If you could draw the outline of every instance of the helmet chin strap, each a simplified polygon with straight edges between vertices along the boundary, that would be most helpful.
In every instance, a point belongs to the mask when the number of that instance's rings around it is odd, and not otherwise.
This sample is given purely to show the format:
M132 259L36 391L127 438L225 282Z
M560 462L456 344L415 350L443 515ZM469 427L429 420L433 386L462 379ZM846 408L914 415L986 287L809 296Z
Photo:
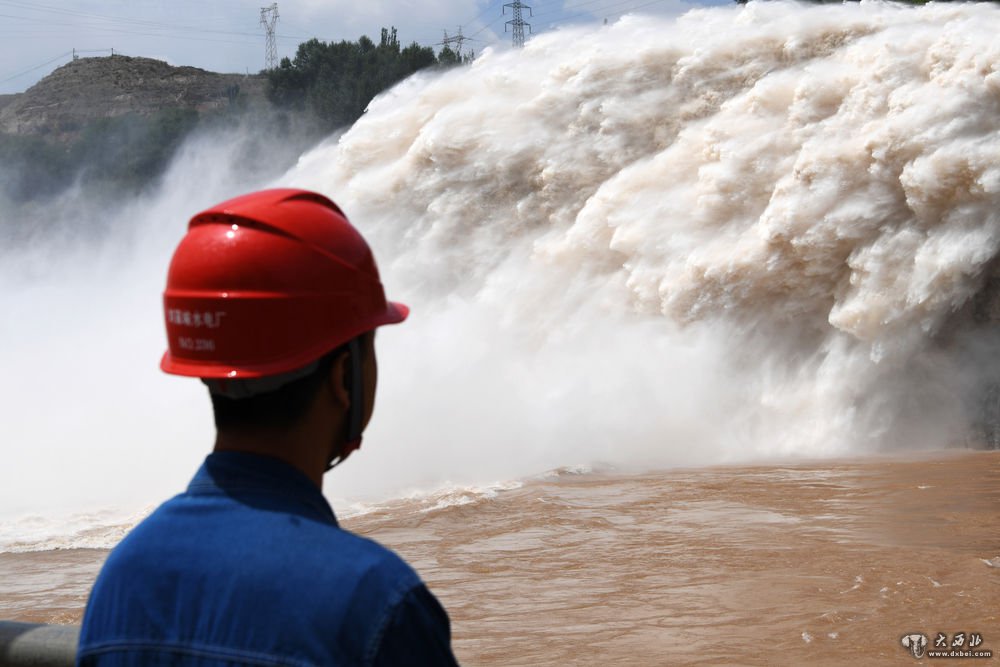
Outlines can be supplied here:
M326 473L342 463L356 450L360 448L362 440L362 423L364 410L363 382L360 343L360 337L355 337L349 341L347 345L349 369L349 390L350 404L347 419L347 427L346 442L327 466Z

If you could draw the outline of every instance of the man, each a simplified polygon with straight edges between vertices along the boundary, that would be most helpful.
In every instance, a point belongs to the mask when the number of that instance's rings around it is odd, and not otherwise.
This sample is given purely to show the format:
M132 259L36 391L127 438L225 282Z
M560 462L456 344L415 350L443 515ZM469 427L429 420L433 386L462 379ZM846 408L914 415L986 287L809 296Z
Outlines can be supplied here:
M374 329L406 319L407 307L386 301L370 248L333 202L318 194L297 190L268 190L229 200L194 217L171 262L164 299L168 347L160 366L168 373L201 378L209 386L217 429L215 447L184 493L166 502L136 528L111 553L94 586L84 615L77 665L453 665L448 615L406 562L384 547L340 529L321 491L323 473L344 460L359 446L363 429L371 417L376 386Z

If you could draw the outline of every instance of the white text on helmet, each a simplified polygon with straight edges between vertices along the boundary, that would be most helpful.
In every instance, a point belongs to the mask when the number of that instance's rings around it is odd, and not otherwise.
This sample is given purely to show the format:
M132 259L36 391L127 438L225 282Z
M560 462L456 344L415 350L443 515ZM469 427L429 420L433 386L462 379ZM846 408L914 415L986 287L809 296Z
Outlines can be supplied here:
M174 309L167 309L167 321L172 324L195 328L203 328L215 329L220 327L222 318L227 314L223 311L207 312Z

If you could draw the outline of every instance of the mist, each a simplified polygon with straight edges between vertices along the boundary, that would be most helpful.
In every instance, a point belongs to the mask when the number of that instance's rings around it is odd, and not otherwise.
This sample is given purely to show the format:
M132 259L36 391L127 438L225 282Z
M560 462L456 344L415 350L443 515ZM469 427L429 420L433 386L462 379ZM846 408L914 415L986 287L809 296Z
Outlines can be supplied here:
M337 509L443 489L481 492L562 467L642 469L788 458L810 458L977 444L984 401L999 372L989 284L1000 242L1000 42L1000 9L986 5L937 5L912 8L876 3L808 7L776 2L692 11L675 21L631 16L607 27L558 31L535 37L522 52L485 52L469 67L414 76L375 99L355 126L307 151L287 171L276 161L244 159L249 134L199 135L185 143L156 189L124 202L91 201L85 191L70 192L31 222L42 230L1 250L0 400L3 405L0 517L53 513L126 518L182 489L214 440L208 398L199 382L162 375L157 364L165 346L160 299L169 258L191 214L226 198L272 184L316 189L337 201L372 243L388 296L414 308L409 321L378 333L380 383L375 414L360 452L327 477L325 490Z

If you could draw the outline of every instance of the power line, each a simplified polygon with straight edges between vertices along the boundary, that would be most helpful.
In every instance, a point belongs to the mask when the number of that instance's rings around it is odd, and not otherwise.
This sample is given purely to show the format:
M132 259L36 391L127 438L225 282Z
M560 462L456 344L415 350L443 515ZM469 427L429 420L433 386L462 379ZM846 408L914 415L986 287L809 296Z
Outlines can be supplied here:
M491 0L487 7L471 20L467 21L462 25L469 25L476 22L492 10L494 10L494 5L495 5L502 0Z
M585 0L584 2L580 2L572 5L568 4L563 7L540 12L536 17L550 16L556 14L562 16L564 20L589 13L589 11L565 16L565 12L579 9L587 6L605 2L608 0Z
M470 36L469 39L472 39L484 31L492 26L503 18L502 15L496 18L492 21L481 28Z
M152 37L227 44L250 45L255 43L248 40L237 41L206 37L198 37L182 34L170 34L159 32L149 32L109 27L94 28L89 33L104 33L121 34ZM77 28L77 30L68 36L75 37L79 37L79 26L75 26L71 24L60 24L73 28ZM247 36L259 38L259 35L254 35L247 32ZM281 36L281 38L298 39L293 37L287 37ZM0 14L0 19L7 16ZM22 17L9 17L12 18L24 18ZM231 34L238 35L238 33L228 33Z
M29 5L11 0L0 0L0 5L26 10L59 14L69 17L76 17L92 19L111 24L107 27L101 26L88 26L89 30L104 31L118 31L128 34L149 35L149 32L138 32L128 28L141 28L147 30L162 30L187 33L199 33L213 35L250 37L257 38L260 33L215 29L203 27L168 23L150 20L108 16L86 12L80 12L42 5ZM41 23L47 26L64 26L79 30L80 25L76 23L58 22L50 19L27 16L3 14L2 17L24 21ZM288 39L305 39L300 35L276 35L276 37Z
M584 16L595 16L607 12L616 8L636 2L636 0L623 0L599 7L567 16L562 17L562 22L569 21ZM610 14L620 15L628 12L637 10L663 1L665 0L653 0L634 6L625 8L618 11L611 11ZM590 0L567 8L574 9L581 8L585 6L595 4L604 0ZM549 15L559 12L548 11L537 16Z
M200 32L211 32L227 34L244 34L248 35L252 33L233 33L229 31L214 30L198 26L194 26L171 24L153 20L115 16L71 10L63 8L33 3L26 3L15 0L0 0L0 4L13 8L43 13L51 13L74 17L94 19L120 24L133 25L148 28L161 28L176 29ZM46 19L39 19L31 17L14 17L26 20L43 21L49 21ZM75 24L63 24L67 25L77 25Z
M645 3L631 8L625 11L633 11L655 4L659 4L657 3L662 2L665 0L652 0Z
M13 75L7 78L0 80L0 84L5 83L24 75L32 72L64 58L72 56L73 52L69 51L41 64Z

